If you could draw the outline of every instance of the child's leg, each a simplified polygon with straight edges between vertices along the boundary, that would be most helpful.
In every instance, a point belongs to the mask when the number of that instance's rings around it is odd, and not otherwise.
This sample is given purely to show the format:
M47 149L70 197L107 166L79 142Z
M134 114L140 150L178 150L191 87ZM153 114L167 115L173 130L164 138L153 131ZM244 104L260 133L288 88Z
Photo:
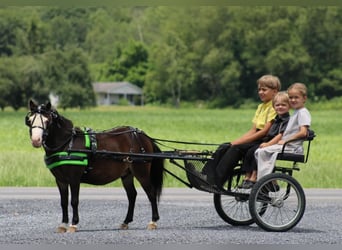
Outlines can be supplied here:
M252 172L249 177L249 180L252 182L256 182L257 180L257 171L256 170L252 171Z
M243 171L245 171L245 176L244 180L250 180L254 182L256 181L256 177L252 176L255 175L257 175L256 174L255 170L257 169L256 160L254 154L257 149L258 149L260 144L256 144L251 147L251 149L250 147L246 153L244 158L243 159L243 163L241 169Z
M273 145L273 146L262 148L258 148L260 149L256 150L255 155L257 162L257 180L268 174L272 173L275 163L279 150L279 146L283 146L281 145Z

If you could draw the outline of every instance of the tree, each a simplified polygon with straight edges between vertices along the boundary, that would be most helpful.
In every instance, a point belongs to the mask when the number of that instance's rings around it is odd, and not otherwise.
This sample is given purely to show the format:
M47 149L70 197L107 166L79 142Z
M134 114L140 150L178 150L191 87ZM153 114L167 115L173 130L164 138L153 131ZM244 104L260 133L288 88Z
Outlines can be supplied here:
M28 48L26 53L30 55L40 54L43 53L46 45L44 31L42 23L35 16L30 22L27 33Z
M91 77L96 81L128 81L143 87L146 99L145 103L152 102L171 103L178 107L182 101L193 102L198 100L206 102L212 107L239 106L243 101L251 99L257 102L258 96L255 90L256 80L264 74L273 74L280 77L284 90L293 82L298 81L306 83L309 89L309 93L315 95L316 100L322 98L330 99L341 95L340 84L340 70L342 66L342 8L333 6L326 7L256 6L251 7L227 6L199 6L183 7L165 6L105 8L101 7L72 8L44 7L29 7L9 7L0 9L0 58L4 73L0 72L3 93L21 99L34 95L38 99L42 99L51 91L63 96L65 105L91 105L94 100L91 85ZM17 107L20 103L4 99L4 94L0 94L2 99L0 106L9 105ZM6 67L7 57L13 61ZM82 103L74 103L75 95ZM74 92L74 97L66 97Z
M46 75L45 82L50 88L51 92L59 97L60 104L63 108L72 107L77 107L82 108L95 105L95 97L92 86L92 81L88 67L88 62L86 57L82 50L72 47L65 50L67 51L57 50L44 54L44 62L46 66Z
M135 40L131 34L130 25L131 17L129 13L129 9L125 8L96 8L95 10L89 13L89 25L85 40L84 47L89 56L92 63L97 64L103 64L113 58L117 57L116 53L120 47L124 47L130 40ZM95 75L99 74L97 71Z
M45 83L45 70L44 65L40 57L26 56L24 57L20 57L18 60L21 70L21 77L20 82L17 83L21 88L23 98L24 102L23 105L26 106L28 100L33 99L41 103L45 103L49 97L50 89Z
M342 79L342 70L340 69L334 69L329 72L328 73L326 77L324 77L319 85L317 90L320 94L328 99L332 99L334 97L338 96L342 96L342 85L341 87Z
M312 89L315 93L316 96L326 95L330 98L340 95L340 91L333 91L332 85L334 85L333 81L327 80L336 74L337 70L342 68L342 32L341 28L342 20L342 8L334 7L308 7L306 14L306 19L301 28L302 40L307 52L310 56L311 62L311 66L307 75L307 81L313 85ZM328 95L326 90L331 90L332 92Z
M17 72L17 67L18 63L16 58L1 58L0 63L0 106L2 110L5 106L10 106L17 110L23 105L23 98L22 91L21 87L19 83L21 78L21 74Z
M175 107L179 107L182 97L183 91L190 85L191 85L194 79L194 75L191 66L191 62L187 56L187 46L183 43L182 39L178 37L176 33L170 33L165 36L166 41L158 47L154 48L151 58L154 58L151 62L151 70L155 72L147 77L147 90L152 92L154 96L158 96L160 93L164 93L161 100L171 102Z
M17 40L17 35L16 33L18 29L21 25L19 20L16 17L14 13L1 10L0 15L0 56L10 56L14 55L14 51L16 46Z
M130 41L128 45L124 48L119 50L115 53L118 57L113 57L112 61L107 64L103 71L100 79L103 81L128 81L140 87L143 87L145 83L145 77L147 69L148 53L146 47L140 42L134 41Z
M44 8L40 11L42 21L47 23L49 28L48 32L50 45L54 49L61 49L67 46L83 47L90 25L89 14L95 9L91 7L87 8L66 8L48 7Z

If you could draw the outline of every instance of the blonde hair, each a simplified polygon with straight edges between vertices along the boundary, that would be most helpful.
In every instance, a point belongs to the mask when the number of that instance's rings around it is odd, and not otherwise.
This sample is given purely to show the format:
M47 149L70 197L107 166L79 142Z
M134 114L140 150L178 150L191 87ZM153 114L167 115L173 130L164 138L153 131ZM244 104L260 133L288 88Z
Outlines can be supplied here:
M257 80L257 82L258 86L263 87L265 87L278 90L279 92L281 88L281 85L280 80L277 76L269 75L265 75L261 77Z
M294 89L304 96L305 98L307 95L307 88L305 84L301 83L293 83L288 89L287 91Z
M273 106L274 106L276 102L284 102L288 104L289 106L290 104L289 97L287 93L288 92L282 91L280 92L278 92L274 97L272 102Z

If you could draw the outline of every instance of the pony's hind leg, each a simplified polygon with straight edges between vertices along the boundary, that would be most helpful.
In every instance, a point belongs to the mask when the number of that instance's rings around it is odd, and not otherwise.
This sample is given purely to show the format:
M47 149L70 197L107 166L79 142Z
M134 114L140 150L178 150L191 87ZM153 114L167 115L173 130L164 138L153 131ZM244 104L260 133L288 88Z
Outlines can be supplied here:
M140 179L142 178L137 177L149 200L151 205L152 211L152 219L149 223L147 227L147 229L148 229L152 230L157 228L157 222L159 219L159 215L157 201L157 194L156 190L150 182L145 179Z
M136 189L134 185L134 178L132 174L130 173L126 175L122 177L121 176L122 183L126 192L128 200L128 208L125 220L124 221L120 226L120 229L128 229L128 224L133 221L134 210L137 193Z
M157 229L157 222L159 219L159 215L157 201L157 197L156 193L154 189L151 185L146 186L142 184L144 190L147 195L151 205L152 211L152 219L148 224L147 229L152 230Z

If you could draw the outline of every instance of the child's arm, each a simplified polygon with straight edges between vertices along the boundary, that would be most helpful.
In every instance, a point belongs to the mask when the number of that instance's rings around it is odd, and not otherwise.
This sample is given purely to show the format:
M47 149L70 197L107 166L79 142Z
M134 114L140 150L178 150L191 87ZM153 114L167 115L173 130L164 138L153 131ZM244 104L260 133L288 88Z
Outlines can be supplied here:
M299 132L298 132L295 134L290 138L287 140L292 140L304 138L307 136L308 128L308 126L301 126ZM281 140L277 143L282 145L286 143L286 141L285 140Z
M266 123L263 129L259 130L257 130L255 124L253 124L253 127L241 137L231 142L232 145L248 143L259 140L260 139L266 136L266 135L268 131L272 125L272 122L267 122L269 123Z
M276 144L280 141L282 137L282 133L279 133L279 134L272 138L270 141L262 143L259 147L262 148Z

